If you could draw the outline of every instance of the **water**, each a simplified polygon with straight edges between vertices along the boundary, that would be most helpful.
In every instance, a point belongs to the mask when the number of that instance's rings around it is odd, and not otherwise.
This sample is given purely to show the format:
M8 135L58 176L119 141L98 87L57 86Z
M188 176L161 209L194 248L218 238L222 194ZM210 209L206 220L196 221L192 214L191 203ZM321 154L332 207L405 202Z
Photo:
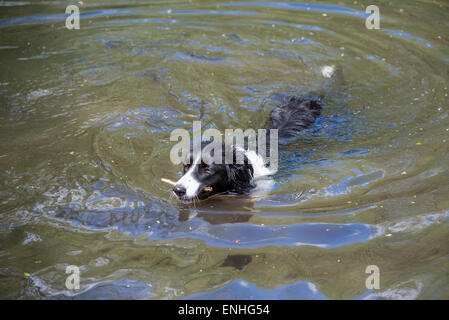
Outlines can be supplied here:
M65 1L0 2L0 100L0 297L9 299L114 298L139 299L223 298L292 299L449 298L448 256L449 250L449 176L448 33L449 5L442 1L396 1L380 6L381 30L367 30L365 24L367 1L286 2L142 1L87 1L81 6L80 30L65 29ZM321 117L306 134L280 152L280 169L273 189L254 203L247 197L219 196L194 207L177 204L169 195L169 186L159 181L162 177L176 180L182 168L169 163L170 133L175 128L192 129L192 121L201 120L204 128L265 128L271 107L288 94L312 92L321 86L320 66L333 63L343 68L344 82L330 97ZM65 269L71 264L80 267L80 290L67 290ZM377 265L380 271L380 289L366 289L366 266Z

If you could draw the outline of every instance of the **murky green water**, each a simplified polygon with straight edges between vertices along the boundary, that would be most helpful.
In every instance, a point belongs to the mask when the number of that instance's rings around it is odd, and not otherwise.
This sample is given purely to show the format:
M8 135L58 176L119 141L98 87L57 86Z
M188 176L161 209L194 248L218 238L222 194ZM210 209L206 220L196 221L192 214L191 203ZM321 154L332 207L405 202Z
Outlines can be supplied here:
M0 238L0 297L9 299L72 298L283 298L350 299L357 298L449 298L449 171L449 87L449 7L446 1L377 1L381 15L380 30L365 29L365 9L373 1L251 2L175 1L86 1L81 7L81 29L68 31L64 24L67 1L0 1ZM284 94L305 93L320 88L319 68L327 63L341 66L345 81L331 97L317 123L300 139L282 150L275 188L255 203L244 197L216 197L194 208L179 205L169 197L168 186L159 181L163 177L176 180L182 169L169 163L170 133L175 128L190 129L194 120L203 120L203 127L228 128L265 128L270 109ZM79 265L81 275L80 290L66 289L66 266ZM365 285L367 265L378 265L380 272L380 290L368 290Z

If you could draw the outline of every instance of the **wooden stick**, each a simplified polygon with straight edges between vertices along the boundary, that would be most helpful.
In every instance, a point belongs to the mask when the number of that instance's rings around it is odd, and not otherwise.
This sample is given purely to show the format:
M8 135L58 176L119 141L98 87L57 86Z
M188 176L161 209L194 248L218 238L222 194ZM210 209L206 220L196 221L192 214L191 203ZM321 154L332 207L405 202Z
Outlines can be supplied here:
M169 184L174 186L174 185L177 183L173 181L168 179L162 178L161 177L161 181Z

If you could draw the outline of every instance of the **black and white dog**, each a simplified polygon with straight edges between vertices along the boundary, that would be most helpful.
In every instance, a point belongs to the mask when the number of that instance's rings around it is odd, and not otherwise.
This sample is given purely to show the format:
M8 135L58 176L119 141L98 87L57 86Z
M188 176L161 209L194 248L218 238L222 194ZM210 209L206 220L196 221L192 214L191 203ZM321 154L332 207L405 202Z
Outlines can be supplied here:
M225 164L225 147L223 147L222 161L218 164L204 158L214 154L194 154L191 147L189 158L184 161L183 176L178 180L173 188L173 192L181 202L188 203L198 200L203 200L215 194L231 193L244 194L254 188L259 178L274 174L268 167L265 159L253 151L244 151L244 163L237 163ZM320 114L324 103L322 97L311 97L291 96L280 105L274 108L270 115L270 124L269 129L278 129L278 145L284 145L296 138L305 129L312 125ZM321 69L324 78L330 78L334 76L335 67L325 67ZM234 161L238 151L236 147L232 146ZM202 142L201 149L203 150L210 142ZM269 142L265 154L269 154Z

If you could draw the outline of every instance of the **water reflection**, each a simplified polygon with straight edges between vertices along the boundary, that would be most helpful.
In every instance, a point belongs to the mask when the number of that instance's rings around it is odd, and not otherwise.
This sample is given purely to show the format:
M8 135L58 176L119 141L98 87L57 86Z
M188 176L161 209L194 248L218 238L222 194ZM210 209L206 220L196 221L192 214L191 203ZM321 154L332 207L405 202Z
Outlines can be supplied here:
M98 229L108 229L113 228L134 235L149 234L147 240L163 240L189 238L204 240L210 245L217 246L241 248L248 247L257 247L267 245L284 245L291 246L310 245L325 248L332 248L358 242L368 241L378 233L378 229L374 226L359 223L343 224L309 223L282 225L259 225L251 223L253 202L250 198L245 202L237 197L227 196L218 197L194 206L181 205L179 209L162 200L155 199L147 194L145 199L138 199L132 194L127 198L123 199L127 188L116 186L112 192L107 192L109 198L105 199L105 207L100 211L82 211L77 205L70 209L57 210L53 217L72 222L74 225ZM121 198L119 208L110 207L112 193ZM96 197L90 201L96 200L99 207L101 197ZM222 211L225 206L228 211ZM135 206L139 203L144 204Z
M318 300L328 299L318 291L315 285L309 282L305 281L298 282L294 284L281 287L271 290L262 289L247 281L240 279L234 281L228 285L225 286L214 291L199 294L185 298L188 300L199 300L203 299L214 300L289 300L309 300L313 299Z
M88 289L78 294L70 295L58 294L60 295L53 295L49 300L67 300L65 299L74 300L126 300L147 299L151 297L151 288L148 284L136 281L125 279L120 280L108 281L93 285Z

